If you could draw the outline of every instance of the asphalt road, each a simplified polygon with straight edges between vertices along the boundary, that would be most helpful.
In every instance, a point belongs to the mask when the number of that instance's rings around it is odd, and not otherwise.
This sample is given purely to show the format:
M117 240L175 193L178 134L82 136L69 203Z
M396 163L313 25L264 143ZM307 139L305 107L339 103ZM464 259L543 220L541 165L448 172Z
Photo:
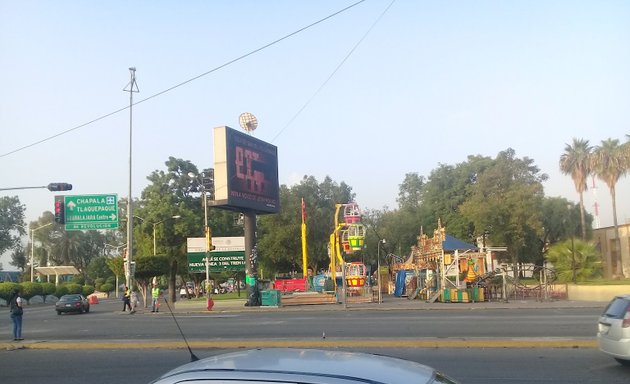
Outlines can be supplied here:
M444 346L517 347L544 345L569 347L593 345L595 325L602 308L597 307L529 308L525 307L484 309L454 308L447 310L412 311L399 308L384 310L359 309L355 310L320 310L316 307L269 310L244 310L240 308L219 312L177 310L172 315L164 304L160 313L142 310L133 315L121 311L122 306L119 301L109 300L93 306L89 314L66 314L58 316L50 304L28 307L24 319L24 336L27 340L20 345L30 348L64 348L64 342L69 342L66 348L79 348L81 343L87 348L96 348L102 343L109 348L132 344L128 347L158 347L158 342L166 348L174 348L183 342L180 328L188 340L200 348L227 348L276 346L290 342L308 346L361 347L411 346L424 347ZM10 335L10 322L0 324L0 334Z
M249 309L235 307L231 310L212 311L177 309L172 315L164 305L160 313L140 312L133 315L121 312L122 304L112 299L93 306L90 314L57 316L52 306L33 306L27 308L24 321L24 343L0 342L0 382L44 384L99 382L147 383L168 370L188 361L189 357L180 327L196 356L201 358L239 348L284 346L350 350L379 353L410 359L435 367L465 383L627 383L630 379L630 370L600 353L595 346L595 324L601 309L599 305L530 307L521 305L481 308L451 306L436 310L412 310L394 307L371 307L346 310L338 306L328 310L316 307L301 308ZM0 334L8 340L10 320L0 322Z

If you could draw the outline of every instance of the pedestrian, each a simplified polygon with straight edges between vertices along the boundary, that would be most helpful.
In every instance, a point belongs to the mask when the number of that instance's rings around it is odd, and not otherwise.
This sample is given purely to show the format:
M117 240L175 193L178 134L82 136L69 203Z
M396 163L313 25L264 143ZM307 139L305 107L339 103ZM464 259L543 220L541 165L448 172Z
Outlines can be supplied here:
M153 284L152 293L152 311L150 312L159 312L159 302L160 290L156 283Z
M14 341L19 341L23 340L22 335L22 329L23 307L23 300L20 295L20 291L19 288L15 288L13 292L9 301L10 316L12 320L13 324L13 331Z
M128 287L125 287L123 297L123 312L125 312L128 307L129 309L130 313L132 309L131 306L131 295Z

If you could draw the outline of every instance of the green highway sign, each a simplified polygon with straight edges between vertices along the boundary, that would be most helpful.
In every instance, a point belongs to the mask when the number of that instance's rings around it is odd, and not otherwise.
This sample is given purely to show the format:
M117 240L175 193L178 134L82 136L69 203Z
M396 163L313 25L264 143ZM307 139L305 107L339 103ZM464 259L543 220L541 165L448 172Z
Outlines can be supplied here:
M118 216L117 194L107 194L103 195L84 195L64 196L65 230L82 230L113 229L118 228L119 225Z
M209 253L209 272L240 271L245 271L245 260L244 237L213 237L212 244L216 248ZM206 271L206 265L205 261L206 255L206 239L202 237L198 238L187 238L187 247L188 269L190 273L201 273Z
M240 271L245 271L245 251L211 251L209 259L209 272ZM203 253L188 253L188 264L190 273L200 273L205 272L205 252Z

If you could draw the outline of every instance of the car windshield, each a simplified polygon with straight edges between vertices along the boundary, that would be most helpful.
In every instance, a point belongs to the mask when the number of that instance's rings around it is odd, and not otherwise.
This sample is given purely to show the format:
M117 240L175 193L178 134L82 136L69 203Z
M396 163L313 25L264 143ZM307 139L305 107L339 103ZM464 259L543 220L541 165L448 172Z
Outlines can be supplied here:
M624 317L628 307L630 301L619 297L612 300L607 307L603 315L607 317L613 318L620 319Z
M79 300L79 296L73 295L71 296L62 296L60 300L61 301L72 301Z

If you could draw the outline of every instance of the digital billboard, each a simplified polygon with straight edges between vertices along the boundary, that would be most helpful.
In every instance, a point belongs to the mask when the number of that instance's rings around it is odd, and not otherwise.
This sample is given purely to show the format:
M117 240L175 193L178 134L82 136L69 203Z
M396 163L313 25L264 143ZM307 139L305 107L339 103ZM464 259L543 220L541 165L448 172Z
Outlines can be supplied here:
M208 203L212 206L240 211L245 210L250 210L260 214L265 213L279 213L279 191L277 147L273 145L226 126L214 128L214 183L215 189L214 200Z

